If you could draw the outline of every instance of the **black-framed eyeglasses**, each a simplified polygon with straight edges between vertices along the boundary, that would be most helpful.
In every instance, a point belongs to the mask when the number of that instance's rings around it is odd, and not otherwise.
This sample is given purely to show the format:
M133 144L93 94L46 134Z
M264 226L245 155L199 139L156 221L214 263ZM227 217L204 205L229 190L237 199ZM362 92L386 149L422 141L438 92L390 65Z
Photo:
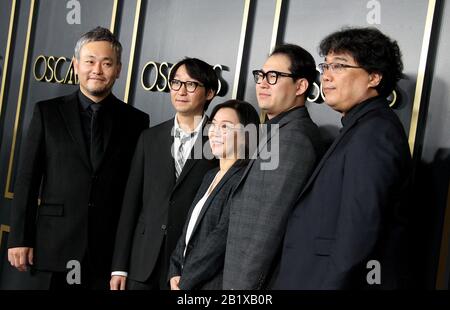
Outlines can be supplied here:
M271 85L275 85L277 82L279 77L287 77L296 78L296 76L292 74L272 70L270 71L265 72L261 70L255 70L253 71L252 71L254 78L256 84L260 84L263 80L265 77L267 82L267 83Z
M186 88L186 91L192 93L196 90L198 86L203 87L205 86L195 81L183 81L185 82L176 79L172 79L169 83L170 83L170 88L175 91L176 91L180 90L183 84Z
M318 67L320 74L324 74L324 71L327 70L331 70L332 72L339 73L343 71L347 68L363 68L359 66L355 66L339 63L320 63L318 66Z

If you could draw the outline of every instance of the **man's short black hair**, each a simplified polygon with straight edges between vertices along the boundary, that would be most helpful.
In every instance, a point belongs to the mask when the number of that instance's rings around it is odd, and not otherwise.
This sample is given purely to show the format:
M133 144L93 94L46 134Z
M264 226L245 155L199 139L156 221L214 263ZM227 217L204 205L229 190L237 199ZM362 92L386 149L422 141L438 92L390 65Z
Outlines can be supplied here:
M204 85L206 94L211 90L216 94L218 89L218 79L217 75L212 66L205 62L199 59L186 57L186 58L175 64L172 68L170 73L169 80L173 79L178 69L183 65L185 66L188 74L193 78L197 80ZM204 111L206 111L212 99L205 102Z
M397 83L403 76L403 66L400 49L396 41L392 40L377 29L372 27L365 28L345 28L329 35L321 41L319 51L321 56L325 56L330 53L348 53L354 58L358 65L365 69L368 73L379 73L383 76L380 83L376 88L379 95L387 97L395 88Z
M291 44L282 44L276 46L270 56L281 54L287 56L289 59L291 64L289 69L293 75L295 75L296 79L301 78L305 78L308 82L308 88L305 94L305 99L311 90L316 79L317 73L315 61L312 55L307 51L303 48L297 45Z

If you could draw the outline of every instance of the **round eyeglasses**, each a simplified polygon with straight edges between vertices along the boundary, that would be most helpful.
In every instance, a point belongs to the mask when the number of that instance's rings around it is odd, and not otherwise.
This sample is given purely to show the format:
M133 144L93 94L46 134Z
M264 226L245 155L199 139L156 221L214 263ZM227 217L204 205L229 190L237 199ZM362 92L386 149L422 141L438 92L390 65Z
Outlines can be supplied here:
M236 130L240 130L242 127L243 126L239 124L235 125L227 122L219 123L215 123L211 122L209 125L209 128L208 128L210 132L214 132L218 131L222 134L225 134Z
M318 65L319 73L323 75L326 70L331 70L331 72L339 73L343 71L347 68L363 68L359 66L355 66L339 63L321 63Z
M185 82L176 79L172 79L169 83L170 83L170 88L175 91L176 91L180 90L183 84L184 84L185 87L187 92L194 93L198 86L203 87L205 86L195 81L183 81Z

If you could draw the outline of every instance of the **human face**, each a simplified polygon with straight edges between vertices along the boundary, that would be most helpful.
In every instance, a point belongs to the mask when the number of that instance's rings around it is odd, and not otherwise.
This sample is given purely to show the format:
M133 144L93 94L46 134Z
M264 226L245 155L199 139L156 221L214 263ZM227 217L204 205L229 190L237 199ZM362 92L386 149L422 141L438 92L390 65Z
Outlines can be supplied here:
M263 79L260 84L256 84L256 92L259 108L266 113L270 119L281 113L301 104L304 104L304 96L302 96L308 88L308 82L304 79L297 79L295 82L293 78L279 76L276 85L270 85L265 78ZM271 71L275 71L287 73L291 73L290 69L291 63L289 58L282 54L276 54L269 57L261 70L265 72Z
M215 94L212 91L206 92L205 88L201 82L191 77L188 73L185 65L181 65L177 70L173 78L182 81L180 82L193 81L199 83L199 85L194 92L187 92L186 86L184 83L178 91L171 89L170 93L172 103L177 113L183 116L194 116L203 114L204 106L207 100L211 100Z
M110 42L104 41L95 41L84 44L80 51L80 59L74 59L74 66L75 72L78 76L80 85L80 89L82 93L92 100L98 102L106 97L111 91L116 79L119 77L121 69L121 65L113 48Z
M334 72L329 69L324 71L321 77L323 91L326 103L333 109L345 115L349 110L363 101L370 98L379 95L375 88L381 81L381 75L377 73L370 74L362 68L344 68L339 72ZM325 63L340 63L358 67L359 65L349 53L329 53L325 59Z
M240 125L237 113L233 108L221 108L216 113L209 128L208 134L212 152L217 158L226 159L237 159L239 154L243 154L244 140L241 133L242 128Z

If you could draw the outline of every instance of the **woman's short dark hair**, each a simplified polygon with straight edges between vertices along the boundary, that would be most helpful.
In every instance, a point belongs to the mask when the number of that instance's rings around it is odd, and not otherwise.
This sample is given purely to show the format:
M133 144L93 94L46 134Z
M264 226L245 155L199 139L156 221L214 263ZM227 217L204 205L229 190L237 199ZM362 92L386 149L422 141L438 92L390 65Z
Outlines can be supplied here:
M244 165L248 163L248 159L253 153L254 149L249 149L250 145L250 139L255 139L254 147L258 146L257 145L257 137L260 120L259 116L255 108L249 103L245 101L237 100L229 100L215 106L210 116L210 120L212 120L220 109L227 108L233 109L236 113L239 119L239 123L245 127L248 125L254 125L256 130L255 132L256 136L252 137L249 136L249 132L246 132L245 141L245 159L239 161L238 159L239 165Z
M205 86L206 95L211 89L215 95L218 89L218 79L217 75L212 66L205 62L199 59L186 57L186 58L175 64L170 71L169 80L173 79L178 69L183 65L185 66L188 74L193 78L197 80ZM206 111L212 99L206 102L204 106L204 111Z
M305 93L305 97L307 96L312 88L317 76L317 73L315 61L312 55L307 51L303 48L297 45L291 44L282 44L276 46L270 55L271 56L278 54L286 55L289 59L291 64L289 69L296 79L301 78L305 78L308 82L308 88Z
M321 41L319 48L320 55L325 56L330 53L348 53L354 58L358 65L365 69L368 73L380 73L382 77L381 81L376 89L380 95L387 97L395 88L397 83L403 76L403 65L401 57L401 52L397 42L384 35L380 30L371 27L365 28L345 28L329 35Z

